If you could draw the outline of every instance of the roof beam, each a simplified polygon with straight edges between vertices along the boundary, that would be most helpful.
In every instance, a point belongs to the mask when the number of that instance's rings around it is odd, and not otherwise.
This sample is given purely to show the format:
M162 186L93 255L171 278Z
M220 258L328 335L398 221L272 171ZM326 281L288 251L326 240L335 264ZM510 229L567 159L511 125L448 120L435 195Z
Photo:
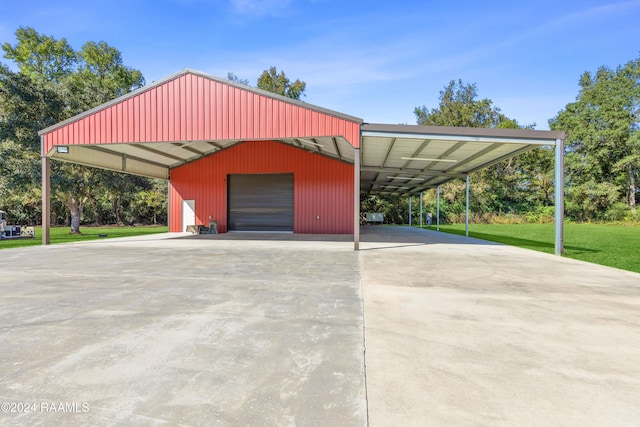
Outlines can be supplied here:
M205 153L198 150L185 144L186 145L177 145L182 149L188 151L194 154L196 154L200 156L203 156Z
M485 168L493 165L502 161L516 156L530 150L535 148L539 148L539 146L535 145L533 146L528 146L522 147L512 152L506 154L496 159L491 162L467 171L463 173L461 172L457 174L459 179L464 176L477 170ZM418 192L423 191L429 188L435 188L433 187L442 183L434 184L428 184L439 176L433 176L423 183L411 189L411 192ZM478 153L473 156L476 156L480 153ZM490 151L492 150L484 149Z
M130 171L123 171L122 169L110 167L109 166L97 165L93 163L88 163L80 161L72 160L74 161L68 160L62 157L48 157L57 161L67 162L67 163L85 166L92 168L107 170L121 173L125 173L138 176L156 178L167 180L169 179L169 173L170 169L164 165L163 168L166 172L163 176L157 175L152 175Z
M531 150L535 148L540 148L540 146L527 146L519 148L519 149L504 155L486 164L480 166L468 171L470 173L482 168L486 168L509 158L518 156L518 155Z
M211 141L203 141L206 143L214 147L219 150L222 150L224 147L221 145L215 142Z
M424 182L420 184L415 186L412 190L413 191L417 190L421 191L425 190L429 188L433 188L436 185L441 185L439 184L452 180L450 179L461 178L465 176L466 175L462 173L457 176L447 177L447 179L437 184L428 184L432 181L442 176L439 175L430 177Z
M409 193L416 194L429 189L437 187L437 186L441 184L433 184L429 185L422 185L411 188L408 192Z
M380 175L380 173L376 173L375 177L374 177L373 181L371 181L365 180L366 183L370 183L371 184L369 190L370 191L372 191L375 183L378 182L378 179ZM362 178L361 181L362 183Z
M88 145L84 145L81 147L93 150L116 156L121 158L125 158L135 160L147 164L168 169L171 167L168 165L152 161L135 156L130 155L116 151L107 149L100 146Z
M293 141L297 143L299 147L313 152L315 147L315 152L322 154L324 154L321 149L322 145L314 138L293 138Z
M186 160L186 159L167 153L148 147L143 145L131 144L131 146L135 147L135 148L149 152L157 155L181 162L187 161Z
M361 167L361 172L373 172L380 173L399 174L403 174L412 175L412 177L435 176L459 177L464 175L464 173L449 172L443 171L430 171L422 169L413 169L391 168L365 167Z
M341 154L337 140L338 139L334 137L330 139L332 140L335 149L338 156L338 158L342 160L343 158L342 154Z
M448 149L441 155L437 158L445 158L453 153L466 144L464 143L466 142L460 141ZM427 170L437 163L439 163L435 161L426 165L422 170Z
M418 157L418 156L428 144L429 144L430 140L424 140L417 150L409 157L415 158ZM408 160L402 167L402 169L406 168L412 161L413 160Z
M456 164L450 168L445 171L448 172L453 169L456 169L475 160L480 157L493 151L502 145L498 143L494 143L481 150L475 154ZM468 171L464 172L467 173Z
M382 168L384 168L384 166L386 163L395 144L396 140L396 138L392 138L390 143L389 148L383 161L380 166Z
M317 145L316 146L318 153L323 154L322 148L322 144L318 143L316 139L315 138L311 138L311 142L312 142Z

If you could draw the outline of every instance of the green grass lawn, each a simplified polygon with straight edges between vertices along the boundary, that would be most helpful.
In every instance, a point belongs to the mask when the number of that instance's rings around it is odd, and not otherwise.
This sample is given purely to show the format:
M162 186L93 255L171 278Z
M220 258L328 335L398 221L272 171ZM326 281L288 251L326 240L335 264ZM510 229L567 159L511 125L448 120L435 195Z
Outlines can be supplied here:
M634 226L595 224L565 224L565 256L572 258L640 273L640 227ZM469 236L477 238L549 253L554 253L554 224L469 224ZM452 225L440 225L440 231L464 235L465 231L464 223ZM424 227L435 231L435 226Z
M51 244L99 239L99 235L106 234L108 238L135 236L157 233L164 233L168 231L168 226L148 226L126 227L93 227L81 226L81 234L69 234L69 227L52 227L50 237ZM0 240L0 249L41 245L42 241L42 232L40 227L36 227L36 236L34 239Z

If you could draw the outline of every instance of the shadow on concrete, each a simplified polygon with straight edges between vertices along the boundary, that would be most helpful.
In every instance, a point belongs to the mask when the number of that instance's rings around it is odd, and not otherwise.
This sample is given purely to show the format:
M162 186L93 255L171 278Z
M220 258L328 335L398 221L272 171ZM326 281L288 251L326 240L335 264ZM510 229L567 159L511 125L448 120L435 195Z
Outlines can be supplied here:
M498 243L441 232L405 226L367 226L361 228L361 250L369 250L399 248L413 246L436 244L491 245L500 245Z
M441 243L456 244L495 245L499 243L470 238L453 234L403 226L360 226L360 233L361 250L366 250L408 246L416 246ZM194 240L208 240L267 241L286 241L297 242L302 241L325 242L342 242L346 243L353 242L353 234L306 234L259 232L231 232L219 234L183 235L174 238ZM371 244L380 244L385 246L372 247Z
M353 242L353 234L300 234L276 232L233 232L214 234L187 235L177 237L178 239L197 240L243 241L315 241L338 242Z
M465 237L463 232L440 232L433 230L404 226L360 226L360 250L387 249L434 244L487 245L507 245L553 253L554 243L520 238L512 236L503 236L472 231L469 238ZM117 243L144 242L168 239L236 241L253 241L314 242L353 243L353 234L303 234L268 232L231 232L214 235L196 235L188 233L162 233L146 235L82 241L72 243L97 244L108 242L112 244ZM565 249L573 254L600 252L593 249L565 244Z

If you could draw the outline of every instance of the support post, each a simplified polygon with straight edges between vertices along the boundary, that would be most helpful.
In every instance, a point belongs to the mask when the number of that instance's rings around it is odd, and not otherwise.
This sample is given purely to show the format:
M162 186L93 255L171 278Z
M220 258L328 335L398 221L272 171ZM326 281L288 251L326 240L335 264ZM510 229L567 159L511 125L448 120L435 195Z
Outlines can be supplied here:
M42 245L50 245L50 224L51 220L50 213L51 206L50 205L50 160L42 151L42 172L41 176L42 194Z
M555 217L554 221L555 225L555 255L560 256L564 250L564 140L560 139L556 139L555 156L555 210Z
M354 148L354 250L359 252L360 234L360 148Z
M409 226L412 227L412 196L410 196L409 199Z
M436 217L437 223L437 231L440 231L440 186L438 186L437 189L437 213Z
M168 231L171 232L171 183L170 176L169 176L167 188L167 223Z
M423 192L421 192L420 195L420 227L422 230L423 226Z
M467 173L466 178L466 204L465 225L465 236L469 238L469 186L470 188L469 180L469 176Z

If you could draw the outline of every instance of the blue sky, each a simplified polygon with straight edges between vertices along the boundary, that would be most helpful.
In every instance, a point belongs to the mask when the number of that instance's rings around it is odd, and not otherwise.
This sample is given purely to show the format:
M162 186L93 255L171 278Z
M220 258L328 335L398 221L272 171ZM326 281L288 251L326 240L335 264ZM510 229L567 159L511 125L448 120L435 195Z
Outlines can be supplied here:
M126 65L141 70L149 83L189 67L223 77L232 72L254 85L260 73L271 66L281 69L292 79L299 78L307 82L306 102L359 117L370 123L415 123L414 108L425 104L430 109L437 106L439 93L450 80L462 79L466 83L476 83L480 98L489 98L508 116L524 124L537 124L536 129L548 129L548 120L577 96L579 76L586 70L594 71L601 65L616 67L640 56L640 0L602 1L585 0L499 1L471 1L227 0L161 0L147 1L125 0L92 1L50 0L0 0L0 43L15 43L14 32L20 26L31 26L41 33L67 39L76 50L86 41L104 41L120 50Z

